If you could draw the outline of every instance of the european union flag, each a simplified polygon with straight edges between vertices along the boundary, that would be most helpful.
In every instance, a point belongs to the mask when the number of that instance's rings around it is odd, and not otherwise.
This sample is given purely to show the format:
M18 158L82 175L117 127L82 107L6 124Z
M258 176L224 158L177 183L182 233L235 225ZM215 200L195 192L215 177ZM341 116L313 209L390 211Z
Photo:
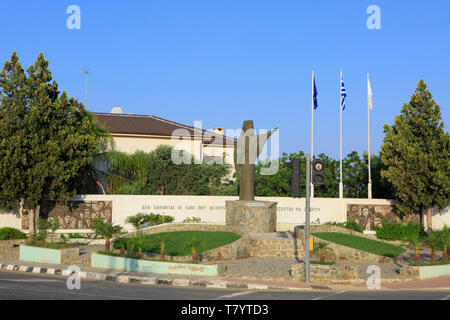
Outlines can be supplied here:
M318 105L318 101L317 98L318 94L315 82L315 78L314 77L313 86L313 98L314 106L314 110L317 109Z

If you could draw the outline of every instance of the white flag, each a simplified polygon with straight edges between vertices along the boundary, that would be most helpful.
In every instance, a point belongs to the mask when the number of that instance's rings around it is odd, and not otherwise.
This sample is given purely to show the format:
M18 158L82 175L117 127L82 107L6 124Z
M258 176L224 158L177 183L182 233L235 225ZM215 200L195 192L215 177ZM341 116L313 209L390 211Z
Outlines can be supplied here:
M369 110L372 110L373 109L372 100L372 91L369 78L369 73L367 77L368 91L368 106Z

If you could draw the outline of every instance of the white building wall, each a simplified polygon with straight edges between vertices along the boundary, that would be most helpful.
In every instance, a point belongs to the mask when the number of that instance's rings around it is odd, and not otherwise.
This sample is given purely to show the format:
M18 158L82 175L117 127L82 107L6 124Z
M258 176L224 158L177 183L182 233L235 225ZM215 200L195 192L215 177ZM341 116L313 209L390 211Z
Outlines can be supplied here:
M225 201L238 200L238 197L228 196L159 196L153 195L149 196L141 195L78 195L72 200L83 201L113 201L113 223L122 225L131 231L131 226L124 223L126 218L140 212L149 213L156 213L174 216L176 222L182 222L185 218L200 217L202 222L220 224L225 224ZM345 222L347 215L347 204L357 204L390 205L395 203L390 200L379 199L325 198L313 198L311 202L311 223L316 224L330 222ZM273 201L277 202L277 227L278 231L291 230L297 225L305 223L305 198L275 197L256 197L256 200ZM2 212L0 216L0 227L8 226L21 229L21 219L17 213L10 213ZM450 219L449 206L441 212L435 211L433 215L433 227L438 230L445 224L450 225ZM80 232L83 230L65 230L65 232Z

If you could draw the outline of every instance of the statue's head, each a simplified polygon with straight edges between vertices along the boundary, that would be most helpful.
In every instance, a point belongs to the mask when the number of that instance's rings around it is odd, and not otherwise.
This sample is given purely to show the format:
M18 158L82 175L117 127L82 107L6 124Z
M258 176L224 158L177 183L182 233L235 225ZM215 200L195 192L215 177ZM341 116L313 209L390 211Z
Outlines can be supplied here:
M245 134L246 133L248 135L253 135L255 134L254 129L254 125L253 120L245 120L243 124L242 129L241 135Z

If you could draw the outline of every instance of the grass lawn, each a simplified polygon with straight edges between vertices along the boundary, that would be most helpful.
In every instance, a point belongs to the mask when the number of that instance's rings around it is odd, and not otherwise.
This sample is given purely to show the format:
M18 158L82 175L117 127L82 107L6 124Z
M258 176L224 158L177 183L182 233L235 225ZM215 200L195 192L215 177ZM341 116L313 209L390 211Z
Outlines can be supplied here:
M202 242L197 249L198 253L204 252L216 248L220 247L238 240L240 236L231 232L223 232L217 231L213 232L209 231L178 231L176 232L169 232L147 235L145 235L142 250L144 252L159 254L160 252L160 248L159 239L165 239L165 254L171 256L187 256L192 254L190 247L187 247L187 242L190 242L194 237ZM112 244L115 249L121 249L121 241L123 241L129 246L130 242L136 244L134 251L138 250L136 238L124 238L118 239Z
M313 233L313 235L319 238L342 245L363 251L379 255L393 258L399 255L405 251L403 248L382 242L361 237L341 233L327 232L322 232L320 233Z

